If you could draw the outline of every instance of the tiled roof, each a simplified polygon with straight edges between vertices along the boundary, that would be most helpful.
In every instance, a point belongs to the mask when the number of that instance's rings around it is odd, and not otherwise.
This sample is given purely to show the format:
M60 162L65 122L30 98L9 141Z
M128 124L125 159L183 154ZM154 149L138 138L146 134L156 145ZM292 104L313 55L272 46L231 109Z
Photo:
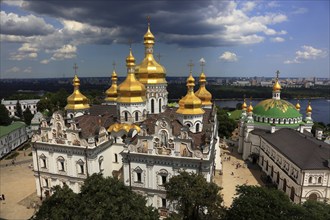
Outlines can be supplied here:
M301 133L295 130L287 128L283 128L273 133L264 130L258 129L253 130L251 133L260 136L267 142L271 145L278 151L295 164L300 168L305 170L314 169L329 169L327 166L327 159L330 159L330 145L304 133Z

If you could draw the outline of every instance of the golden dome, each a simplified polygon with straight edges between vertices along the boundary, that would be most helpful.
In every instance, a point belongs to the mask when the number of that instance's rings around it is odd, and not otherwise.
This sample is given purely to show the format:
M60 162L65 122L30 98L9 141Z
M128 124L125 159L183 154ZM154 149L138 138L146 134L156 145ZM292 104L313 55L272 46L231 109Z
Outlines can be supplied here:
M118 95L117 102L122 103L138 103L145 102L146 98L146 90L144 85L137 80L134 73L135 59L132 53L131 49L130 48L130 52L126 60L126 65L128 69L128 73L126 78L118 87Z
M179 107L176 112L180 114L189 115L195 115L204 114L205 111L201 108L202 104L202 101L195 95L194 91L195 81L191 74L190 75L187 80L187 84L188 90L186 96L182 98L179 102Z
M65 110L77 110L86 109L90 108L89 102L87 98L79 91L80 81L77 75L75 75L73 79L73 83L74 89L73 93L67 98L67 105L65 106Z
M247 110L246 98L245 100L245 97L242 105L242 110Z
M247 112L250 112L248 113L253 112L253 109L252 102L250 102L250 104L248 108L247 107Z
M298 111L299 111L301 107L299 103L299 99L297 103L295 106Z
M196 96L200 99L201 99L203 107L204 106L208 106L212 105L211 99L212 101L212 96L210 92L207 90L205 86L206 82L206 77L204 73L202 72L200 76L199 84L200 82L200 87L195 93Z
M141 129L138 125L133 124L119 123L114 123L116 124L112 124L107 130L109 132L117 132L123 130L127 132L127 133L132 129L134 129L139 133Z
M146 84L154 84L167 83L165 78L166 74L166 69L156 61L153 55L153 46L155 42L154 39L155 39L153 34L152 34L150 30L150 26L148 23L148 28L147 32L144 36L145 54L145 56L142 62L136 67L135 72L136 76L141 83Z
M273 87L273 91L280 91L281 90L281 86L277 78L276 81Z
M306 109L306 113L311 113L312 111L311 103L310 100Z
M105 101L111 101L115 102L116 101L118 96L117 87L118 87L117 84L117 79L118 81L117 75L114 69L111 77L112 81L112 83L111 87L107 90L106 91L106 96Z
M148 23L148 29L145 35L144 36L144 44L147 45L154 45L155 41L155 38L153 34L151 33L150 28L150 23Z

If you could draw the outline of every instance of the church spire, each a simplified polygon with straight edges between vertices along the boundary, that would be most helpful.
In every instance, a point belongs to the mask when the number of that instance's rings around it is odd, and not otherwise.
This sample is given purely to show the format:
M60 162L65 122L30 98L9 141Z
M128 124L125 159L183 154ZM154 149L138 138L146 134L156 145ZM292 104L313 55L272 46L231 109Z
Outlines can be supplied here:
M200 87L195 93L195 94L202 102L202 106L206 108L211 108L212 104L211 99L212 101L212 96L210 92L206 89L206 77L204 73L205 60L201 58L200 65L202 69L202 72L201 72L199 81Z
M118 78L115 70L116 64L117 63L113 62L113 70L111 78L112 82L112 83L111 87L107 90L106 91L106 96L105 101L108 102L113 102L115 103L117 99L118 95L117 88L117 84Z
M280 73L277 69L275 82L273 86L273 99L278 100L280 100L280 94L281 86L279 82L279 73Z

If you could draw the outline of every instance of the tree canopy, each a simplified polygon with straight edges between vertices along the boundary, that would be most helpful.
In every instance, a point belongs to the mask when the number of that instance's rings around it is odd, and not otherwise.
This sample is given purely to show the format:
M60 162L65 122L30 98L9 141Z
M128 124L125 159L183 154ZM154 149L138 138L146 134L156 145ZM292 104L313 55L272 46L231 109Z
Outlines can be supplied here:
M0 125L5 126L10 125L12 121L12 120L9 116L9 112L5 106L6 105L0 104Z
M231 137L232 133L235 129L237 127L237 123L233 119L229 118L229 117L226 110L218 108L217 111L217 118L219 122L218 132L220 137Z
M94 174L86 179L80 193L78 194L73 193L69 187L65 186L62 188L58 186L53 188L54 192L53 195L46 199L33 219L121 219L144 220L154 220L159 219L158 211L151 207L146 205L146 199L142 196L132 191L120 181L111 177L104 178L101 174Z
M219 191L222 189L212 182L207 182L203 175L194 173L180 172L179 175L172 177L169 182L165 184L165 188L167 192L167 199L176 204L175 207L179 213L171 216L169 219L192 219L196 220L203 219L220 219L224 213L224 209L222 205L223 200L219 193Z
M23 113L24 122L28 125L32 124L31 123L32 117L33 119L33 115L28 107L27 109L26 107L26 109Z
M22 118L23 114L22 110L21 105L19 102L19 100L17 100L16 107L15 115L19 118Z

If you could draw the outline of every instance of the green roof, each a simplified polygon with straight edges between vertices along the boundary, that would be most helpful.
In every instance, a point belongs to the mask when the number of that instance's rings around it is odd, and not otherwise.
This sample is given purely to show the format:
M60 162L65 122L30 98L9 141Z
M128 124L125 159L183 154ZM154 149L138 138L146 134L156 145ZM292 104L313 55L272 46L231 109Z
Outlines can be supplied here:
M242 112L242 110L235 110L227 113L229 117L230 118L234 120L236 120L240 119Z
M15 130L26 126L24 122L21 122L17 121L7 126L0 126L0 137L6 136L7 135L13 131Z
M260 102L254 107L253 113L255 116L259 116L271 118L292 118L303 117L295 107L294 105L284 100L267 99Z

